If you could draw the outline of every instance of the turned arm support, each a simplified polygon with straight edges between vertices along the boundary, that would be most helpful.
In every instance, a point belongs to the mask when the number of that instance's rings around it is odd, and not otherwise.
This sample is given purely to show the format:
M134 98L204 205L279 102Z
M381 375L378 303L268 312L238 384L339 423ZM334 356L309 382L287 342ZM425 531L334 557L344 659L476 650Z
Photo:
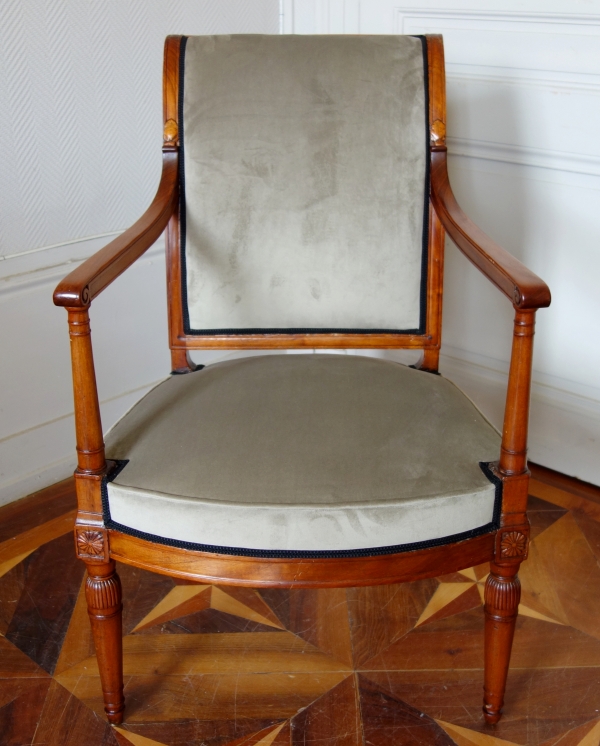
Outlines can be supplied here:
M471 221L460 208L453 194L449 181L447 170L447 155L445 150L432 151L431 186L431 200L437 215L449 236L466 257L502 292L506 295L517 309L535 309L549 306L551 298L548 286L517 259L499 246Z
M527 444L534 332L536 309L521 310L517 309L515 313L512 348L502 436L501 452L498 471L504 476L519 476L527 472Z
M105 471L106 465L102 427L93 356L88 307L67 308L70 338L75 418L76 442L79 474L98 475Z
M163 167L161 179L156 196L148 209L136 223L117 238L84 262L60 282L54 293L54 305L72 308L86 308L94 298L121 274L157 240L165 228L178 203L178 157L176 151L163 152Z

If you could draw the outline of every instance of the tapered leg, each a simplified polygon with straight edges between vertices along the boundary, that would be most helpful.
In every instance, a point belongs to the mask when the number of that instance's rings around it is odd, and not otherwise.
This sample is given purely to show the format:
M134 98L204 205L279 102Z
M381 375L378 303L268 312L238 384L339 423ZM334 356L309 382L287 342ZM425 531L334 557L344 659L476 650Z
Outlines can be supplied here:
M498 723L501 716L510 657L521 592L520 582L517 573L520 563L516 563L509 566L499 566L492 563L490 574L487 579L485 589L485 654L484 699L483 711L486 722L490 724Z
M122 647L122 604L120 580L115 570L115 563L112 561L105 564L86 563L88 572L86 587L86 597L98 662L106 712L109 722L116 724L122 723L124 709Z

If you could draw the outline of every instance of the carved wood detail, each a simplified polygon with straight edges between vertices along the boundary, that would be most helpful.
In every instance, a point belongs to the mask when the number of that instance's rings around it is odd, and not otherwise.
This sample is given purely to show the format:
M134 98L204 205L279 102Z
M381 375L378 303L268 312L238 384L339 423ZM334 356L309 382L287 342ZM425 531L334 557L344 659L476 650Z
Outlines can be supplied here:
M511 650L521 593L521 584L516 574L521 560L515 559L507 566L500 565L495 562L491 563L491 572L486 581L484 597L485 603L485 640L484 651L485 659L484 682L484 703L483 710L485 721L489 724L497 723L501 717Z
M506 526L499 531L496 537L496 562L503 564L511 563L516 561L520 562L526 559L528 553L529 539L529 525L520 525L518 526Z
M512 578L506 578L490 573L487 579L485 587L485 596L486 612L488 609L493 613L499 611L512 611L516 612L520 601L521 591L521 585L519 579L516 575Z
M502 537L500 543L501 557L522 557L525 555L527 548L527 537L522 533L518 531L510 531L502 534Z
M98 557L104 555L104 537L103 532L91 530L78 530L76 533L76 539L79 556L88 557Z
M107 577L88 576L86 583L86 598L89 610L107 611L115 609L120 607L121 601L121 586L119 576L115 573Z
M106 532L100 528L87 527L83 528L75 526L75 543L77 556L84 561L98 561L105 562L108 558L108 540Z
M88 574L85 591L88 610L98 661L104 701L104 706L109 722L117 724L122 722L124 709L123 682L122 629L122 594L120 580L116 572L116 566L114 560L101 564L87 563Z
M431 144L434 149L444 149L446 145L446 127L443 121L438 119L433 122L430 129Z
M178 123L173 119L168 119L165 123L163 133L164 148L175 149L178 145Z

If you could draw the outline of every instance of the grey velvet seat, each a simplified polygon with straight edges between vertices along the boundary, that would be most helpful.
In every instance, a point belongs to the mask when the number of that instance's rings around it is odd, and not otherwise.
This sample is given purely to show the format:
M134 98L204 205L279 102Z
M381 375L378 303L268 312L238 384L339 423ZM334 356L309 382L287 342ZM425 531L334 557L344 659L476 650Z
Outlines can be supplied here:
M215 364L188 375L172 376L157 386L114 427L106 438L107 457L127 463L107 486L106 509L115 528L200 549L234 554L283 555L329 555L388 552L462 538L491 530L497 504L496 489L479 464L496 458L501 438L468 399L453 384L441 377L371 357L336 355L273 355L244 358Z

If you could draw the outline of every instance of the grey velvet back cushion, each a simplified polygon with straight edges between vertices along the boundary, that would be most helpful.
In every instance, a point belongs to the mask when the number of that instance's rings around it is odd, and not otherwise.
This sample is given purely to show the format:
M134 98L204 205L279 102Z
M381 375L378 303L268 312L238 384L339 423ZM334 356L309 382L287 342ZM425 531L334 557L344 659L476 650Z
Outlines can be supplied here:
M188 334L217 330L366 330L421 331L424 318L427 154L427 102L423 44L420 38L405 36L238 36L189 37L182 43L184 206L182 223L184 314Z

